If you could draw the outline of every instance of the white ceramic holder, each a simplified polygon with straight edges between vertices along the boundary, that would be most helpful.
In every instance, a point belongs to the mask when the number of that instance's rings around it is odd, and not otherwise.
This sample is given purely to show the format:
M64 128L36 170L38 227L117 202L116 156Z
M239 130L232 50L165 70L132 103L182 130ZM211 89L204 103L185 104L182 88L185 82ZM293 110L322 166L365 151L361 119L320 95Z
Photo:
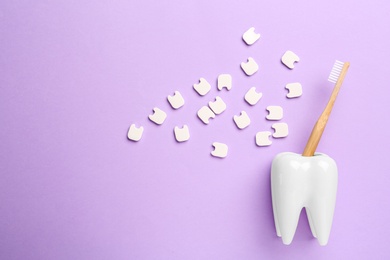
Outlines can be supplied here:
M328 241L333 219L336 198L338 179L338 173L337 166L334 160L325 154L315 152L344 79L350 64L336 61L332 69L329 79L335 86L326 107L315 124L302 155L290 152L278 154L273 160L271 170L271 181L272 201L275 224L277 235L282 238L283 243L288 245L292 242L297 226L300 214L305 207L312 235L317 238L320 245L326 245Z
M328 241L331 229L336 199L338 179L338 173L337 166L334 160L325 154L317 153L313 156L303 156L299 154L288 152L277 154L272 163L271 174L271 181L272 201L274 218L277 236L281 237L284 244L288 245L292 242L297 226L301 210L305 207L312 235L317 238L320 245L326 245Z

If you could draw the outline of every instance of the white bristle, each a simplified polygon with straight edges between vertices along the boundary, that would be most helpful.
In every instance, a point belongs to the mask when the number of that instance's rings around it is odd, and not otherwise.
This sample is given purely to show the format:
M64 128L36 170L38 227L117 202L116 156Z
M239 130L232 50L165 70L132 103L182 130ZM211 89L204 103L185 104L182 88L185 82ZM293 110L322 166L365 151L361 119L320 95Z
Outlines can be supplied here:
M330 74L328 78L328 82L329 81L333 83L336 83L339 77L343 67L344 63L345 62L343 62L336 60Z

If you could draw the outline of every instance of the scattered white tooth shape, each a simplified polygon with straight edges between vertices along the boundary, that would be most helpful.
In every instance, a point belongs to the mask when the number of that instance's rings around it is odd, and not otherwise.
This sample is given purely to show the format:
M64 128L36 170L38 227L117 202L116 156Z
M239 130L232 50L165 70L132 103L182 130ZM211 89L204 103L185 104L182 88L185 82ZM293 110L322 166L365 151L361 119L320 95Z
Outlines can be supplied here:
M208 124L210 118L215 118L215 115L213 111L207 106L204 106L198 110L197 114L199 118L200 118L203 123Z
M256 142L257 146L268 146L272 144L272 141L268 139L271 135L271 132L267 131L261 131L256 134Z
M269 113L266 117L267 120L281 120L283 117L283 108L279 106L269 106L265 109L267 109Z
M274 138L282 138L288 136L288 125L285 123L276 123L272 125L272 127L275 131L273 135Z
M241 112L240 116L234 116L233 119L235 123L239 129L243 129L250 125L250 119L248 115L245 111L241 111Z
M320 245L327 245L332 225L337 193L338 173L337 166L334 160L325 154L317 153L313 156L304 156L294 153L279 153L273 160L271 170L271 188L273 212L277 236L281 237L284 244L288 245L292 242L298 223L302 208L305 207L311 232L317 239Z
M199 83L194 84L193 87L199 95L203 96L207 94L210 90L211 89L211 85L208 83L206 79L202 78L200 78Z
M246 31L243 35L243 39L247 45L251 45L257 41L260 37L260 34L256 33L255 34L255 29L256 28L252 27Z
M208 104L210 108L216 115L220 114L224 111L225 111L227 106L226 105L224 101L218 96L214 99L216 100L213 102L210 101Z
M155 112L151 115L149 115L149 119L155 123L155 124L162 125L165 120L167 116L167 114L159 108L156 107L152 110Z
M222 90L222 88L227 88L225 89L230 90L232 87L232 78L230 74L222 74L218 76L218 87L217 85L218 90Z
M247 103L253 106L254 105L261 99L262 95L262 93L261 92L257 93L255 87L251 87L245 95L245 99Z
M246 75L250 76L257 72L259 67L258 66L258 65L253 58L249 57L247 60L247 62L242 62L241 65L242 70L244 71Z
M217 142L215 142L212 144L214 148L214 151L211 152L211 155L215 157L224 158L227 156L228 150L228 146L226 144Z
M133 141L139 141L142 137L143 131L144 129L141 125L138 129L135 125L136 124L132 124L129 129L128 134L128 139L132 140Z
M179 91L175 91L173 96L168 95L167 100L168 98L168 101L172 107L172 108L177 109L183 106L185 102L184 99Z
M285 88L289 90L289 93L287 94L287 98L293 98L300 97L302 94L302 85L299 83L290 83L286 85Z
M177 141L178 142L183 142L189 140L190 136L189 129L187 125L185 125L181 128L175 126L174 130L175 138Z
M299 62L300 59L299 58L294 52L290 51L286 51L282 57L282 63L290 69L292 69L294 68L294 64L295 62Z

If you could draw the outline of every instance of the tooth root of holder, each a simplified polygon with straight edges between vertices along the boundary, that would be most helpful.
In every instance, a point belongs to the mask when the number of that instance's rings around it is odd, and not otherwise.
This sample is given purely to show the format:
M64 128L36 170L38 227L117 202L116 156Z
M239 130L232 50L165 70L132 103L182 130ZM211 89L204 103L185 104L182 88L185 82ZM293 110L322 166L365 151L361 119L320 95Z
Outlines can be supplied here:
M292 241L295 233L302 208L305 206L309 224L313 235L316 238L321 246L327 245L331 229L336 199L338 176L337 166L334 160L327 155L318 153L309 157L294 153L280 153L274 159L272 163L271 174L271 184L273 209L276 231L278 236L281 237L284 244L289 245Z

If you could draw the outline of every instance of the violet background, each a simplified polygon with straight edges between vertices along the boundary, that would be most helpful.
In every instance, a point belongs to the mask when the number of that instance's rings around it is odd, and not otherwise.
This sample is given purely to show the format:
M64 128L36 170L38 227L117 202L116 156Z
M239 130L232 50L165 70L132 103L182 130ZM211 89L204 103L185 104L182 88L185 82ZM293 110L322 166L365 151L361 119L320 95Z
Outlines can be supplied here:
M389 113L390 1L205 1L35 1L0 1L0 259L383 259L389 256L390 214L390 176L388 172ZM337 161L339 169L339 189L332 231L328 245L321 248L311 234L303 211L292 245L285 247L275 233L270 194L270 164L275 154L285 151L302 152L313 125L329 98L332 88L327 78L335 58L352 63L318 150L328 154ZM282 105L285 113L282 121L289 123L290 135L283 139L274 139L271 147L261 148L254 145L256 131L271 130L272 122L265 120L267 105ZM196 111L217 95L227 102L228 109L205 126L196 116ZM251 55L260 64L260 70L251 77L245 76L238 65ZM173 126L189 124L192 139L185 143L177 143L173 136ZM285 50L293 50L301 59L294 70L288 70L279 61ZM212 91L204 97L197 95L191 87L201 76L212 82ZM263 99L251 108L242 98L252 85L263 91ZM231 73L234 87L229 92L216 90L216 79L220 73ZM303 84L303 97L291 100L286 98L285 84L297 81ZM242 110L247 111L253 123L245 130L238 130L231 119ZM229 156L221 160L210 156L213 141L228 143ZM168 117L163 126L156 126L147 118L155 106L167 111ZM126 135L131 122L145 127L143 138L137 143L127 140ZM165 99L179 89L186 101L185 106L174 112ZM249 48L241 39L243 33L253 25L262 38Z

